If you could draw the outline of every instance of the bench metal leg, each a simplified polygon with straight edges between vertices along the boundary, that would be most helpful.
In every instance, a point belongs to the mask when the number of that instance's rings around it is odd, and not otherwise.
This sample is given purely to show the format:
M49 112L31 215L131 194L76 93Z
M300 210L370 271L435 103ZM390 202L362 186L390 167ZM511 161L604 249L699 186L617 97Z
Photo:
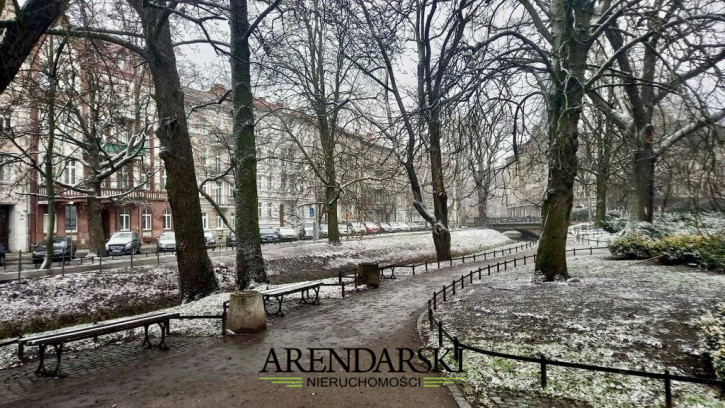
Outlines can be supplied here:
M149 335L149 325L144 325L144 340L141 347L150 348L157 348L161 350L167 350L170 348L166 345L165 340L166 336L169 325L169 320L155 323L160 327L161 337L159 343L155 345L151 343Z
M315 292L315 299L312 303L319 305L320 303L319 298L319 294L320 288L319 286L314 288L313 288Z
M36 375L49 376L62 376L62 364L63 342L58 344L52 344L55 351L56 357L56 365L54 369L50 372L45 366L45 352L48 345L44 344L39 344L39 364L36 370Z
M263 296L263 301L266 315L271 316L277 316L284 317L284 314L282 310L282 304L284 296L285 295L266 295L268 296ZM276 312L274 313L269 312L268 308L267 307L267 303L270 299L270 297L274 297L278 304L278 308Z

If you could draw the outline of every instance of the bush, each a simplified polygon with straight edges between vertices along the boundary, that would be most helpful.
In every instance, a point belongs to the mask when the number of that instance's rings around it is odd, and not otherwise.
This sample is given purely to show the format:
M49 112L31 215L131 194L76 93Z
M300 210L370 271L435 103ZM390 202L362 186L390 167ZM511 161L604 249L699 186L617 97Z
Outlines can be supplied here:
M708 269L725 269L725 234L710 236L705 236L690 234L667 235L655 240L650 236L635 232L610 242L609 249L613 255L629 259L647 259L657 257L665 264L678 264L695 262Z
M655 241L646 236L634 233L621 238L613 240L609 245L609 250L613 255L629 259L648 259L654 257L654 249Z
M598 226L607 232L614 234L622 231L626 227L627 220L619 217L615 217L610 215L607 215L604 220L600 222Z
M709 312L700 318L697 323L700 328L699 337L699 346L704 355L711 364L716 375L721 380L725 380L725 303L719 303L714 312Z

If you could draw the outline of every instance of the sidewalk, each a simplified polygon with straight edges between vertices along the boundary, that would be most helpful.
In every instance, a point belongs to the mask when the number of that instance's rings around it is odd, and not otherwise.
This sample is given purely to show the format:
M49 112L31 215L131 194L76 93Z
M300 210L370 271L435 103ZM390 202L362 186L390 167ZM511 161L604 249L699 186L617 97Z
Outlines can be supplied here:
M121 353L112 353L115 348L134 349L129 345L104 347L66 360L64 367L77 369L69 378L36 380L33 374L34 363L0 373L0 406L16 407L39 406L67 407L106 406L202 407L223 404L227 406L344 407L456 407L446 388L363 388L291 388L258 380L270 348L294 347L302 349L312 347L368 347L374 350L401 347L417 348L420 344L416 327L416 322L432 292L472 269L488 263L479 262L384 282L378 290L365 291L347 300L327 301L321 305L301 308L280 319L271 319L266 333L253 336L232 336L191 346L198 338L173 337L168 340L172 351L165 353L156 350ZM362 374L334 373L338 376L358 376ZM405 373L409 377L416 377L415 373Z

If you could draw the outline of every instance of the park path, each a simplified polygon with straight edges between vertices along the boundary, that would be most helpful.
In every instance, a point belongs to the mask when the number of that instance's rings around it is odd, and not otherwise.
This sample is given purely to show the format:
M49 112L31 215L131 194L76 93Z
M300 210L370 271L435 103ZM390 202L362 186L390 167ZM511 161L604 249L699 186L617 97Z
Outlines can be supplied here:
M41 406L46 407L204 407L208 406L265 407L456 407L455 402L446 388L381 388L377 387L333 388L309 387L291 388L258 380L271 347L278 350L284 347L308 348L313 347L367 347L376 350L404 347L415 349L420 345L416 323L433 291L488 261L461 265L389 281L383 281L379 289L364 291L344 300L323 300L322 305L299 308L283 318L270 319L267 331L259 335L198 338L171 337L168 341L172 349L168 352L141 349L131 344L105 347L65 359L64 368L70 375L62 379L36 379L32 374L34 363L10 370L11 376L0 383L0 406L17 407ZM495 259L500 260L534 253L530 250ZM368 374L350 374L341 372L333 375L361 377ZM380 373L374 375L381 377L401 375ZM409 377L423 377L412 373L405 373Z

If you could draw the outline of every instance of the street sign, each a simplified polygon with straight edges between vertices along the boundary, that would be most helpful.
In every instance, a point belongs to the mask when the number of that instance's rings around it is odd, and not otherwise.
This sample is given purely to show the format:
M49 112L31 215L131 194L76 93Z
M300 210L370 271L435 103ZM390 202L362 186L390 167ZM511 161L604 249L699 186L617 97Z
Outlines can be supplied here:
M310 217L314 217L315 215L315 210L313 206L311 206L310 209Z

